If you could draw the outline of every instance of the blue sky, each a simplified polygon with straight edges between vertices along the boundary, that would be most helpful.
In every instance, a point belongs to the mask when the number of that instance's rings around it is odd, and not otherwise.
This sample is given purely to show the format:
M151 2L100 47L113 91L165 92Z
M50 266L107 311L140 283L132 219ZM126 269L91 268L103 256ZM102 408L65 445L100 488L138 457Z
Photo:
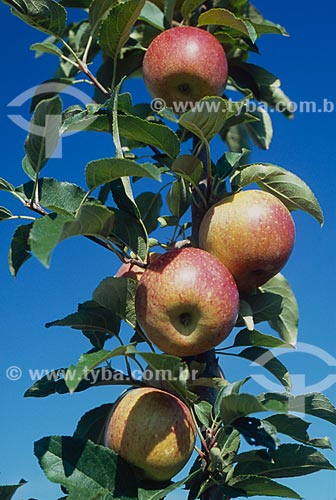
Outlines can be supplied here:
M89 347L87 340L76 331L64 328L44 329L45 323L75 311L78 303L89 299L93 291L102 279L115 273L118 263L114 256L82 238L69 240L58 246L53 255L51 268L46 270L33 258L24 266L15 281L10 275L6 264L11 235L16 227L14 221L0 224L0 271L2 294L0 321L0 385L2 405L1 426L0 484L14 484L22 477L29 482L15 498L22 499L57 500L60 489L46 480L33 455L33 442L41 437L53 434L71 435L81 415L90 409L115 399L117 392L114 388L100 388L71 396L52 396L46 399L23 399L23 393L31 384L28 369L56 369L74 363ZM335 309L334 304L335 248L335 199L333 185L336 180L333 150L336 119L335 113L297 113L294 120L288 121L280 115L272 114L275 133L269 152L254 150L253 161L271 162L293 171L312 187L325 212L325 225L322 230L314 219L303 213L295 213L297 236L294 252L284 271L297 296L300 309L299 342L304 344L296 352L281 358L294 376L297 392L308 392L313 384L320 384L327 376L336 374L336 366L328 366L327 353L335 356ZM285 25L292 37L266 37L259 43L261 55L253 57L253 62L262 65L280 77L285 91L295 101L315 101L319 107L326 98L336 104L336 91L334 83L336 75L333 42L336 5L330 0L317 8L302 1L267 2L259 0L256 4L268 18ZM0 176L17 185L27 180L20 168L26 132L20 129L9 120L8 115L14 111L6 106L16 96L51 76L58 61L50 54L36 60L29 46L45 37L10 15L8 8L0 3L2 58L2 90L0 94L2 142L2 159ZM50 161L43 174L84 185L84 167L87 161L114 154L110 137L96 134L86 135L82 133L63 140L62 159ZM324 472L283 482L299 491L306 500L319 498L332 499L336 497L336 484L334 473ZM244 362L225 358L222 362L226 376L233 381L250 374L261 374L263 370ZM336 435L331 425L314 421L311 427L311 436ZM6 379L6 369L11 366L19 366L23 374L19 382ZM136 89L139 100L149 100L141 80L129 84L128 89ZM0 203L16 211L20 208L6 194L2 194ZM336 398L335 384L328 384L324 392L335 404ZM213 147L214 156L222 155L223 145L216 141ZM265 389L252 381L248 389L261 392ZM28 104L18 111L28 118ZM323 351L314 355L314 345ZM81 89L90 93L90 88L86 86ZM185 498L176 493L174 499ZM331 461L333 452L326 452Z

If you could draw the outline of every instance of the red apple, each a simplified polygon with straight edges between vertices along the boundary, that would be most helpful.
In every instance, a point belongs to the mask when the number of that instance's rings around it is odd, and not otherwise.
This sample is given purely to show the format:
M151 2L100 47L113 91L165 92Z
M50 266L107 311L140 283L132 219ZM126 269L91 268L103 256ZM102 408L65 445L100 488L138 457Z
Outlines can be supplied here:
M224 49L214 35L200 28L185 26L168 29L163 32L152 41L144 57L143 68L144 81L150 93L154 97L163 99L167 106L172 106L174 102L193 103L206 96L222 96L228 75L228 66Z
M150 387L131 390L122 397L114 408L107 424L105 434L105 445L113 450L129 463L141 469L143 477L158 481L165 481L170 479L182 469L191 456L195 444L196 430L189 408L179 399L170 393Z
M289 210L279 199L270 193L258 190L246 190L227 197L210 208L201 222L199 234L199 241L200 247L209 252L220 260L230 271L234 277L240 292L246 293L265 283L282 269L291 254L295 238L295 226Z
M179 249L174 249L164 254L151 263L141 278L137 288L136 297L136 311L138 323L150 340L160 349L166 353L178 356L193 356L207 351L221 343L229 334L234 326L237 318L239 303L238 291L232 276L225 266L214 257L201 249L187 247Z

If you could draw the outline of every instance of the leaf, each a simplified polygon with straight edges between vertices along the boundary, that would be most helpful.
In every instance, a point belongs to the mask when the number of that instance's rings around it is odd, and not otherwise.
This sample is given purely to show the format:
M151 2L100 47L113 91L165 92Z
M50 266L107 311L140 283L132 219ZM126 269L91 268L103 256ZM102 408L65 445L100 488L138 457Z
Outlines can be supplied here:
M285 341L295 346L298 332L298 307L296 299L287 280L279 273L260 288L264 292L277 294L282 297L282 308L279 315L269 320L270 326L279 333L280 337Z
M251 475L253 474L242 475L233 477L229 482L229 484L235 487L238 487L244 490L248 496L257 496L261 495L272 496L302 500L302 497L289 487L280 484L266 477Z
M158 219L162 205L162 198L160 193L146 192L142 192L136 199L136 203L139 209L141 216L141 218L146 228L147 233L149 234L157 228L158 224Z
M182 114L179 120L179 125L183 127L194 134L202 140L210 141L223 127L230 113L230 107L228 101L219 97L206 97L201 99L193 109Z
M129 0L122 4L115 6L101 24L99 35L99 43L104 54L114 59L118 54L128 39L132 27L139 15L145 3L145 0Z
M315 218L323 225L323 214L316 198L311 190L304 181L294 174L278 166L266 163L262 164L257 163L242 166L237 169L232 179L234 189L240 188L256 182L263 190L267 191L276 196L286 205L289 210L304 210Z
M244 474L253 474L273 478L301 476L322 470L336 470L328 460L319 452L313 448L302 445L290 444L283 444L276 450L268 452L272 461L253 460L257 452L248 452L244 454L244 460L238 463L235 469L234 475L237 476Z
M226 9L219 9L211 9L206 12L201 14L198 19L198 26L213 25L218 25L227 27L232 28L242 33L249 38L254 43L257 37L255 30L252 24L244 20L238 18L230 11Z
M142 222L124 211L119 210L115 212L115 223L112 231L111 232L111 236L117 239L119 243L121 243L131 250L140 260L145 261L149 250L149 244L147 232Z
M93 301L88 301L78 305L78 312L69 315L62 319L50 322L45 325L47 329L54 326L68 326L76 330L95 331L103 333L108 333L110 337L118 335L120 327L120 318L109 309L105 308Z
M246 440L248 444L255 446L262 446L271 450L275 450L279 442L276 432L276 428L267 421L262 421L257 418L251 417L238 417L231 425L240 432Z
M183 17L183 19L187 19L192 13L195 9L199 7L203 4L203 0L184 0L181 8L181 12Z
M262 35L267 34L280 34L284 36L289 36L287 31L284 27L279 24L274 23L268 20L264 20L260 22L252 22L253 25L257 34L258 38Z
M167 204L172 215L180 219L188 209L191 203L191 193L190 189L188 185L184 179L179 179L173 183L167 195Z
M85 190L75 184L67 182L61 182L52 178L41 178L38 182L38 194L41 205L46 208L61 214L67 214L74 215L82 202L86 194ZM28 182L16 188L15 190L27 203L31 200L34 190L34 182Z
M0 222L5 220L10 219L13 217L13 213L5 207L1 206L0 207Z
M73 437L85 440L89 440L97 444L104 445L104 435L106 423L109 416L113 408L113 403L107 403L109 404L104 404L85 413L81 418L78 423L75 431Z
M180 150L180 143L176 134L167 126L147 121L135 116L126 115L128 116L118 115L118 123L120 135L125 138L135 140L147 145L155 146L165 152L169 157L173 158L177 156Z
M245 298L245 300L249 305L252 311L254 324L259 322L268 321L276 317L281 314L282 308L282 304L283 300L281 296L275 293L268 292L264 292L260 290L255 294ZM240 319L237 324L240 326L244 324Z
M226 424L230 424L239 417L245 416L256 412L265 411L265 409L261 403L259 402L257 398L249 394L230 394L222 398L220 405L220 415L225 425Z
M291 391L291 379L287 369L272 353L271 351L262 347L254 346L253 347L249 347L240 352L237 356L251 361L260 365L271 373L284 386L287 391Z
M4 179L2 178L0 178L0 190L11 192L14 192L15 190L14 186L10 183Z
M69 215L51 213L34 222L30 235L30 239L31 251L40 262L47 267L49 266L51 253L57 244L66 239L71 237L80 235L93 236L100 236L107 237L111 232L113 226L115 214L105 206L95 205L83 205L80 210L76 218Z
M138 488L138 500L162 500L170 493L181 487L191 480L199 474L201 469L199 469L194 472L188 476L181 480L172 484L161 490L146 490L142 488Z
M92 32L93 37L95 33L99 28L100 24L106 16L112 7L114 7L118 0L93 0L90 6L88 19L91 26Z
M35 51L40 54L49 53L60 57L62 54L62 50L53 43L49 42L45 42L32 44L29 49Z
M94 160L87 164L85 174L88 187L92 191L98 187L121 177L134 176L141 177L145 177L160 181L160 169L149 163L139 164L131 160L115 158L106 158L104 159Z
M135 293L137 284L132 280L125 278L119 278L111 277L103 280L93 293L93 300L105 308L110 310L120 318L127 321L135 328L136 324L135 303Z
M253 311L249 303L242 299L240 301L239 314L239 315L243 320L243 321L246 326L247 330L251 331L255 330L254 329Z
M259 119L256 121L250 122L246 124L248 130L256 146L260 147L262 149L268 150L272 140L273 135L273 131L272 122L269 114L266 110L259 106L255 111L249 111L249 114Z
M293 348L292 344L287 343L275 337L268 335L266 335L256 330L250 330L244 329L239 332L235 338L234 342L233 347L246 346L256 346L272 348Z
M201 402L195 404L193 408L194 408L195 413L200 423L207 428L211 426L212 420L212 406L209 402L205 401L201 401Z
M302 419L301 418L291 414L275 414L267 417L266 421L270 423L275 426L278 432L286 435L290 437L307 445L318 447L332 449L331 444L329 438L319 438L311 439L307 431L311 424Z
M4 2L12 7L12 13L17 16L25 22L35 28L39 30L55 36L61 37L63 35L66 25L66 10L54 0L3 0Z
M0 486L0 500L8 500L12 499L18 489L25 484L26 484L26 480L21 479L18 485L12 485Z
M81 381L88 377L92 370L106 361L118 356L124 356L127 352L128 346L120 346L111 351L100 349L100 350L81 355L76 365L71 365L66 372L65 377L65 382L71 394L75 391L79 385Z
M69 491L69 500L94 500L100 497L106 500L112 500L116 498L131 500L137 500L137 485L131 469L117 454L105 447L94 444L89 441L85 441L73 437L59 436L50 436L35 442L34 451L41 467L50 481L60 484Z
M327 421L335 425L336 425L336 409L325 395L317 393L311 393L295 396L291 396L283 394L273 393L265 393L258 396L259 400L266 409L270 411L287 413L289 411L312 415L313 416Z
M55 149L58 143L59 137L59 130L61 123L62 102L60 98L57 96L50 99L40 101L36 107L30 126L30 130L27 138L25 142L25 151L33 169L38 174L52 156Z
M30 232L32 227L32 222L31 224L18 226L16 229L12 238L8 257L9 269L13 277L16 277L19 270L26 261L31 257L29 239Z
M150 1L146 1L141 11L139 16L139 20L141 20L147 23L157 29L161 31L165 30L164 21L164 14L159 7Z

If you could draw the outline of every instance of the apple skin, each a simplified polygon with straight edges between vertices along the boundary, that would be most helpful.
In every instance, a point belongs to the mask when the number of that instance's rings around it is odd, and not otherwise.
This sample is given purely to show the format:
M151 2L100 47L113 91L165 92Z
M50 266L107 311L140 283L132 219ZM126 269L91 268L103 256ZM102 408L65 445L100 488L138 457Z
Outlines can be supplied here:
M265 283L282 269L291 254L295 239L295 225L290 213L284 204L276 197L270 193L258 190L246 190L225 198L209 209L201 223L199 233L199 241L200 247L217 257L230 271L235 279L240 293L249 293Z
M209 253L197 248L186 247L169 251L158 258L147 268L138 285L135 299L137 319L140 326L149 339L160 349L165 353L178 356L193 356L207 351L221 343L229 334L233 328L237 318L239 306L239 295L236 285L232 276L225 266Z
M152 96L163 99L167 106L172 106L174 102L193 103L206 96L222 96L228 76L228 66L224 49L214 35L200 28L185 26L172 28L163 32L152 41L145 55L143 63L143 74L146 87Z
M145 268L131 263L125 263L120 266L120 267L115 275L115 277L123 277L132 279L136 281L139 281L141 277L145 270ZM149 262L152 262L156 257L160 255L159 253L155 252L149 254L149 259L148 257Z
M177 474L188 461L194 448L196 436L196 429L189 408L179 399L170 393L154 388L147 387L135 389L128 392L116 404L107 423L104 440L105 446L112 449L129 463L141 469L141 474L144 478L156 481L167 481Z

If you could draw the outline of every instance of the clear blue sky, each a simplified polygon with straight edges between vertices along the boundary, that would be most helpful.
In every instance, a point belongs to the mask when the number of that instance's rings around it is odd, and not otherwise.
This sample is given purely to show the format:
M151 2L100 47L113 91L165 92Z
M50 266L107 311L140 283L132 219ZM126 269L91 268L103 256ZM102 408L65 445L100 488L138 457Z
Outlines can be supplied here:
M23 393L30 386L29 369L53 369L74 363L82 353L89 349L88 342L76 331L64 328L44 329L45 323L75 311L78 303L89 299L93 290L104 277L115 274L118 264L113 255L82 238L69 240L60 245L53 254L51 269L46 270L34 259L24 266L16 280L10 276L7 266L7 254L15 222L3 222L0 226L0 271L2 295L0 321L0 349L1 431L0 484L15 484L21 477L30 482L16 495L18 499L56 500L60 496L59 487L46 480L33 455L33 442L41 437L53 434L71 435L81 415L90 409L115 399L117 392L114 388L99 388L71 396L52 396L46 399L23 399ZM336 112L332 113L297 113L293 122L273 113L275 134L270 150L266 152L255 150L252 160L271 162L287 168L303 178L313 188L324 210L326 221L323 229L308 215L296 212L297 238L294 252L284 272L296 293L300 309L300 326L299 341L319 348L335 356L335 215L336 203L334 186L336 181L334 152ZM262 39L260 46L261 56L255 56L253 60L281 77L283 88L294 101L316 101L319 107L325 98L336 103L334 41L336 5L330 0L317 5L289 0L270 2L260 0L255 2L268 18L286 26L292 37L288 38L277 36ZM2 156L0 176L17 185L27 180L20 167L23 154L23 144L26 133L8 120L8 103L22 92L50 77L57 63L55 57L48 54L36 60L28 45L41 40L45 37L10 15L8 8L0 3L2 59L2 89L0 97L2 142L1 148ZM87 135L83 133L64 139L62 159L50 161L43 175L84 184L84 167L87 161L114 154L110 137L96 134ZM298 352L282 358L297 381L297 392L323 381L327 375L336 374L336 367L327 365L320 356ZM300 492L306 500L336 499L336 484L334 472L324 472L284 482ZM242 361L225 360L224 368L227 378L233 381L249 374L262 374L262 370ZM335 432L331 425L315 420L310 430L313 437L328 435L335 438ZM20 367L24 376L18 381L8 381L5 370L12 365ZM20 208L5 194L1 194L0 205L7 205L17 212ZM139 100L149 99L141 81L135 81ZM336 403L335 384L325 390L326 395ZM214 156L220 156L223 145L216 141ZM261 392L265 389L252 382L249 389ZM28 104L18 111L28 118ZM327 456L333 461L333 452L326 452ZM185 498L176 493L174 499ZM87 85L82 91L90 91Z

